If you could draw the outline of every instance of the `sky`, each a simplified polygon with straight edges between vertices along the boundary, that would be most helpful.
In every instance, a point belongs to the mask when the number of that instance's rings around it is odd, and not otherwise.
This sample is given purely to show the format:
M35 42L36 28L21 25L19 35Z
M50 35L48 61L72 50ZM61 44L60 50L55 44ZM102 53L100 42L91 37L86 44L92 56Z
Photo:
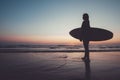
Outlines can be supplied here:
M120 0L0 0L0 42L20 42L29 43L48 44L77 44L82 43L78 41L80 40L75 39L69 35L69 31L75 28L81 27L82 21L83 21L82 18L83 13L87 13L89 14L90 22L91 27L94 27L106 29L111 31L114 33L114 37L111 40L105 41L102 42L110 42L108 43L114 42L118 42L120 43L120 18L119 13L120 15Z

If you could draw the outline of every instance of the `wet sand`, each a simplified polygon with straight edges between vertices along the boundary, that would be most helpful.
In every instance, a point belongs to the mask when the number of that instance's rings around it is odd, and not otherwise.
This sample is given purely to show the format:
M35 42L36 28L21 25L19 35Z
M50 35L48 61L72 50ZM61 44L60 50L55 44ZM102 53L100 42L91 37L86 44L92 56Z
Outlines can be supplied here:
M81 60L82 55L83 57L83 52L56 52L50 53L52 52L41 53L43 52L38 53L34 53L30 52L32 53L0 53L0 80L120 80L120 52L91 52L90 55L91 61L89 62L85 62Z

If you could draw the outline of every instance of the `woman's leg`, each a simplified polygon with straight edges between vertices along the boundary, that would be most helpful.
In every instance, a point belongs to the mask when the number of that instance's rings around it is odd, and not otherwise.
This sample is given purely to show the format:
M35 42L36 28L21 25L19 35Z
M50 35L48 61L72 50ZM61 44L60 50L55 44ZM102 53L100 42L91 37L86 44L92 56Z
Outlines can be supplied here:
M90 59L89 58L89 41L87 40L83 40L83 44L85 49L85 53L84 58Z

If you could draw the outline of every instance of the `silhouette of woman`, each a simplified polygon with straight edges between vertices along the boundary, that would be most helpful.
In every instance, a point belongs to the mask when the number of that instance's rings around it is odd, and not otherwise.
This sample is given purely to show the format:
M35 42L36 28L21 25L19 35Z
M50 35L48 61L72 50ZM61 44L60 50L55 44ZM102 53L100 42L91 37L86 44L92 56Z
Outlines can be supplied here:
M81 58L84 60L89 60L89 40L87 38L87 34L88 36L87 31L89 29L90 29L89 16L87 13L84 13L83 16L83 22L81 27L82 31L82 35L83 35L82 39L79 40L82 41L83 39L83 44L85 49L85 53L84 57Z

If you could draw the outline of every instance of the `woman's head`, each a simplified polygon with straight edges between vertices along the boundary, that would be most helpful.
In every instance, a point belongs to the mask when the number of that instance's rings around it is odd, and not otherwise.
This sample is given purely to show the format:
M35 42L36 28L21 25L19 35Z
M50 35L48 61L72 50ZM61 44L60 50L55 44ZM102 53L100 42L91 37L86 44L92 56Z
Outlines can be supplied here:
M83 20L89 20L89 15L86 13L84 13L83 16Z

